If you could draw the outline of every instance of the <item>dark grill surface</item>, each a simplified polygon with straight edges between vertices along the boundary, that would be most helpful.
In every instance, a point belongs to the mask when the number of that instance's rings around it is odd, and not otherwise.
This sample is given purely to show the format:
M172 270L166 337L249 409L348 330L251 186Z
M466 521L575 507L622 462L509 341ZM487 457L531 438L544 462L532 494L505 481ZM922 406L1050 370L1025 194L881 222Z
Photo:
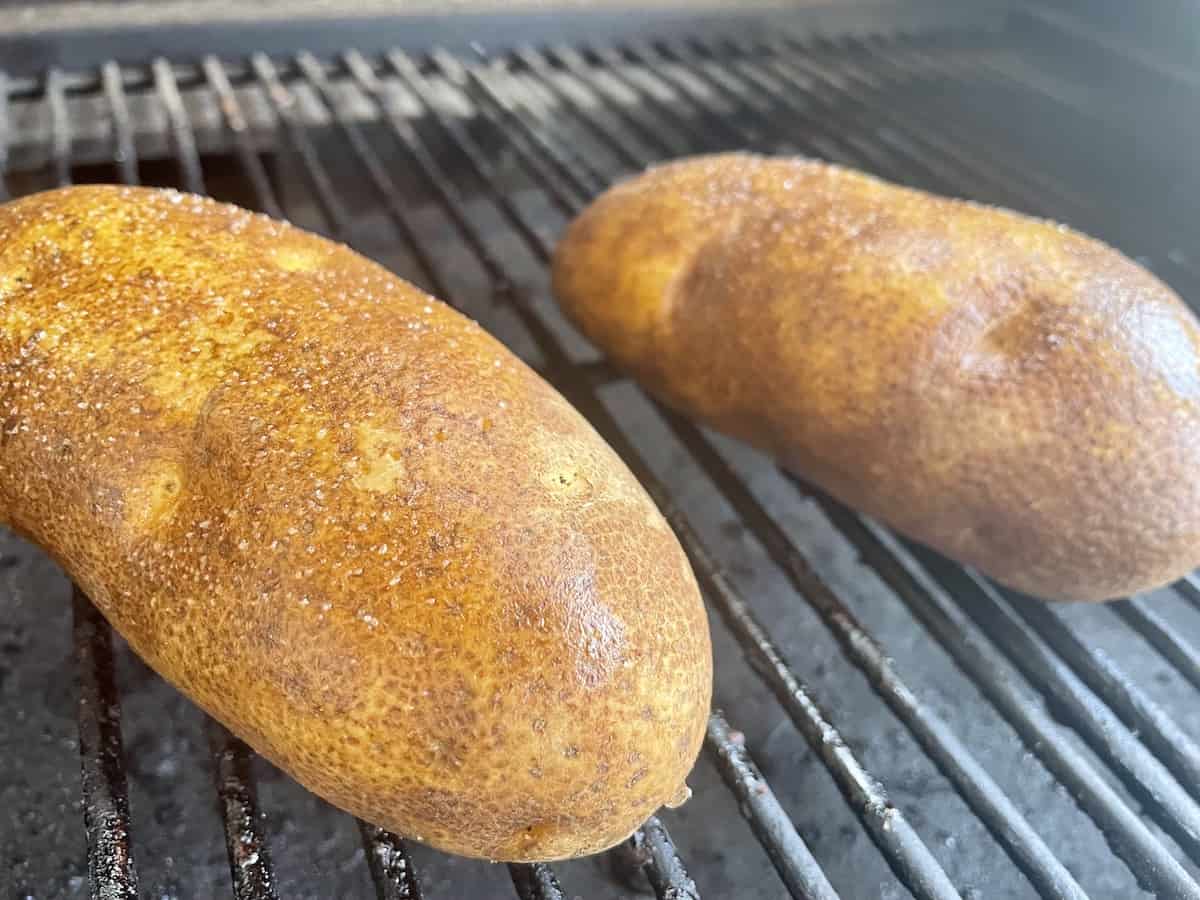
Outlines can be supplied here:
M1035 15L982 17L979 26L819 36L783 28L655 36L603 45L534 45L500 53L409 52L258 55L0 77L0 186L10 196L73 181L138 181L209 192L345 240L478 319L550 378L614 445L664 509L693 560L715 622L716 706L688 805L648 822L627 844L601 857L550 866L500 866L450 858L339 814L278 773L147 670L42 554L7 534L0 536L0 881L4 897L83 897L128 898L524 897L951 898L1200 898L1200 580L1106 607L1047 605L1016 596L848 511L745 449L660 408L614 371L561 319L546 289L546 260L564 222L613 179L670 156L735 147L825 157L904 183L1062 219L1135 255L1189 299L1199 299L1195 236L1199 78Z

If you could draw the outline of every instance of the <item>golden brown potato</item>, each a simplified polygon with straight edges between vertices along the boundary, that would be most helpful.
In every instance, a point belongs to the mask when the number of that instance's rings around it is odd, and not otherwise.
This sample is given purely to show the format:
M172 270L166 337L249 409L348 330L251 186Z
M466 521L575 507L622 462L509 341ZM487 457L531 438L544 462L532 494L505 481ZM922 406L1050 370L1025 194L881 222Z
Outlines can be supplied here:
M723 154L666 165L609 191L572 224L555 255L554 286L568 314L616 360L668 404L758 446L843 501L1016 588L1053 599L1098 600L1155 587L1200 564L1200 328L1170 289L1114 250L1064 227L984 206L933 196L820 162Z
M329 801L365 819L455 853L506 860L552 859L594 852L620 841L660 805L679 799L702 738L710 696L711 660L706 618L687 560L656 508L613 452L555 391L475 324L342 246L248 212L190 195L141 189L81 186L28 197L0 208L0 518L51 552L146 661L268 758Z

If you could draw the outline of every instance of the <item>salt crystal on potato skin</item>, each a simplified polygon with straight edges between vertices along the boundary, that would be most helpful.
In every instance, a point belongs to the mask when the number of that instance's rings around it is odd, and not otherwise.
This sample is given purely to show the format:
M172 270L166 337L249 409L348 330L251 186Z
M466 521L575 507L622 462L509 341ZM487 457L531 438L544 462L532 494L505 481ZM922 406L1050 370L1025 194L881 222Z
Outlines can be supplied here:
M1058 224L888 184L870 176L817 161L730 154L681 160L655 169L607 192L572 223L556 252L553 286L567 314L616 361L671 406L768 451L791 469L861 511L1020 590L1058 600L1103 600L1160 586L1200 565L1200 330L1192 313L1164 284L1113 249Z
M91 185L32 195L0 208L0 519L50 552L148 663L261 753L321 796L370 822L462 855L513 861L548 860L595 852L619 842L659 807L679 797L703 736L711 692L711 652L705 614L686 557L652 502L600 437L555 391L477 325L344 247L238 208L175 192Z

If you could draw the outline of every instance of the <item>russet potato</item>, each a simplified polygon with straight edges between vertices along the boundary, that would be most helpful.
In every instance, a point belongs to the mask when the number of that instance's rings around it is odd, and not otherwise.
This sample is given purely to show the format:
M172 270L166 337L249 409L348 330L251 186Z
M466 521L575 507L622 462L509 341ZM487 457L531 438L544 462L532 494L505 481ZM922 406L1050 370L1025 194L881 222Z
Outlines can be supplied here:
M369 821L457 854L505 860L546 860L595 852L621 841L662 804L679 800L703 736L711 690L711 655L706 617L688 562L663 518L621 461L561 396L473 322L342 246L229 205L170 191L94 186L37 194L0 206L0 519L55 557L145 661L265 756L327 800Z
M994 208L934 196L821 162L733 154L696 158L666 165L609 190L571 225L555 254L554 285L565 311L617 361L667 404L770 452L792 470L848 504L1018 589L1049 598L1096 601L1159 586L1200 564L1200 330L1191 312L1165 285L1115 250L1063 226Z

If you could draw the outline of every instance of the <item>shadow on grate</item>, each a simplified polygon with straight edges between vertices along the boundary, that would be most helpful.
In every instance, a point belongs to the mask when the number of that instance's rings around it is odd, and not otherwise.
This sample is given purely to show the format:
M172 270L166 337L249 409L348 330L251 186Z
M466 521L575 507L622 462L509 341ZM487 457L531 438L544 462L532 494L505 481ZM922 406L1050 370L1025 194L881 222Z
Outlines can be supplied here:
M1191 250L1149 204L1126 209L1121 194L1095 189L1095 172L1073 172L1054 114L1071 114L1071 140L1106 139L1124 123L1018 44L1011 29L825 39L789 35L632 41L612 47L554 45L462 58L441 51L250 59L127 69L108 62L97 73L48 72L36 91L0 92L0 187L15 194L79 178L170 184L240 202L351 243L490 327L533 360L625 459L676 529L717 617L717 699L730 714L712 713L698 782L721 781L746 823L716 821L708 795L666 816L683 849L655 817L599 864L508 866L512 892L525 899L573 896L573 877L604 897L651 891L660 898L872 895L921 898L1137 896L1200 898L1200 704L1200 583L1188 578L1162 596L1085 609L1046 606L1011 594L895 535L640 395L564 322L545 292L545 271L557 229L614 179L671 156L736 148L824 157L904 183L1061 218L1135 253L1187 298L1200 298ZM111 632L78 593L74 603L84 817L93 897L139 896ZM292 896L273 869L271 822L260 809L252 753L213 722L206 730L235 897ZM450 866L431 878L403 838L357 822L362 849L351 862L366 869L380 899L465 895ZM105 154L77 156L76 114L84 100L101 109ZM17 165L6 151L25 122L47 126L36 166ZM1044 132L1033 147L1002 124L1029 114ZM805 747L776 750L797 731ZM841 823L835 839L823 831L824 819Z

